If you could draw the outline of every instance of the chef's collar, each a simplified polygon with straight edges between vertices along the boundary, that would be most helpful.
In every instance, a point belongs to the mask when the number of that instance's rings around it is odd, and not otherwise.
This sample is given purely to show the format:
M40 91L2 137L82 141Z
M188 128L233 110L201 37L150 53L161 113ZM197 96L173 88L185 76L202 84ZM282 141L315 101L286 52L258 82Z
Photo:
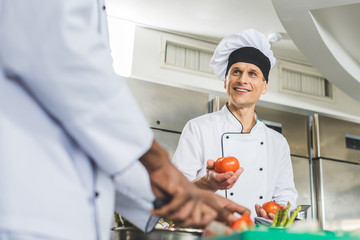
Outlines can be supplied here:
M238 131L242 133L243 133L243 126L240 120L236 118L236 116L232 113L228 107L228 101L222 108L221 110L226 116L232 124L234 126L236 126L236 129L232 130L234 131ZM257 128L258 124L258 118L256 113L254 110L254 117L256 122L255 124L251 129L249 133L250 133ZM240 129L238 129L239 125L240 127Z

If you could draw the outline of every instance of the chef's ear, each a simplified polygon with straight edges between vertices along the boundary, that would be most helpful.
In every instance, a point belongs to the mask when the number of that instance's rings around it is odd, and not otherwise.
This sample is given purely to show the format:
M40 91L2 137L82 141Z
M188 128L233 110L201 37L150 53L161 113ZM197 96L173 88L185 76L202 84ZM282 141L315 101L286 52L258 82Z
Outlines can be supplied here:
M227 76L224 81L224 89L227 89L226 84L227 86Z
M262 95L266 94L268 85L266 81L264 81L263 92L262 90Z

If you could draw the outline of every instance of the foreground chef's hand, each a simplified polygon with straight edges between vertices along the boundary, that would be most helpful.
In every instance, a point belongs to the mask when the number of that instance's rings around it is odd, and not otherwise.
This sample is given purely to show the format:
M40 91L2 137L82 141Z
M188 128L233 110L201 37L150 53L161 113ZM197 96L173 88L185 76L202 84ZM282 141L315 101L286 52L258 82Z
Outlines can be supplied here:
M244 170L242 167L238 167L240 168L234 172L230 171L223 173L219 173L214 170L215 161L211 160L207 160L207 171L206 180L208 185L210 189L214 191L228 189L232 188Z
M257 214L258 217L261 217L273 220L275 218L275 214L271 213L267 214L265 210L263 209L261 205L257 204L255 204L255 210ZM280 204L281 208L286 209L286 205L282 204Z
M226 222L231 222L236 218L231 212L236 212L240 213L249 211L249 210L209 191L201 190L189 182L184 175L171 164L167 152L154 141L150 150L139 159L149 173L151 185L156 198L164 198L168 196L172 197L170 203L158 209L153 210L152 213L168 220L173 220L179 226L204 226L216 219Z
M234 215L233 213L237 213L241 215L245 214L250 215L251 211L247 208L237 204L230 200L221 196L210 191L204 191L203 196L204 198L205 196L205 202L210 206L217 211L218 215L216 219L218 221L226 223L230 226L234 221L238 220L239 217Z
M154 194L157 199L171 197L171 202L158 209L153 210L152 213L165 219L174 221L179 226L187 226L191 225L198 226L204 226L217 217L217 211L205 204L200 191L191 183L185 177L170 161L167 151L154 141L150 149L140 158L140 162L144 165L149 174L151 186Z

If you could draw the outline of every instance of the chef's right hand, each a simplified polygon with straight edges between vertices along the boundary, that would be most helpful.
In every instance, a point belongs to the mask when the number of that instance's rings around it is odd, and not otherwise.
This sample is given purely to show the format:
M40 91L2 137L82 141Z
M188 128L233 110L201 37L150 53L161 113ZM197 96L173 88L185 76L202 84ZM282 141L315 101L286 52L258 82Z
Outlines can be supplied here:
M222 222L226 223L227 225L231 226L232 223L239 219L239 217L234 215L234 213L240 214L241 215L245 214L250 215L251 213L249 209L234 202L217 194L210 191L205 191L202 193L204 201L210 206L217 212L217 215L216 220Z
M172 197L169 203L157 209L152 210L152 213L167 220L173 220L179 226L205 226L215 219L230 224L238 218L232 213L236 212L240 214L250 212L249 209L239 205L210 191L199 189L193 184L189 182L186 178L171 162L166 151L154 141L152 147L140 159L141 163L145 166L149 174L152 189L156 198Z
M207 183L210 189L214 191L219 190L229 189L232 188L244 170L242 167L238 167L240 168L234 172L230 171L223 173L219 173L214 170L215 161L211 160L207 160L207 173L206 177Z
M148 172L152 189L154 194L157 199L171 198L171 200L165 205L157 209L152 210L151 213L165 219L174 221L177 226L205 226L220 215L217 211L221 211L221 207L215 209L216 203L213 207L206 204L207 199L203 190L199 189L188 180L171 162L167 152L154 140L151 148L140 158L140 162L142 163Z

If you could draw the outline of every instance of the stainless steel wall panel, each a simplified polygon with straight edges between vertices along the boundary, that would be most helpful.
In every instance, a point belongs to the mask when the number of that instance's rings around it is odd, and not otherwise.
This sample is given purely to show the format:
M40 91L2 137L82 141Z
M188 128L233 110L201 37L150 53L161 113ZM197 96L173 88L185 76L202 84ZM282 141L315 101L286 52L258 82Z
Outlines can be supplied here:
M294 175L294 180L296 189L298 192L298 196L297 205L312 205L311 195L310 178L310 160L307 158L306 158L294 156L291 157ZM311 209L308 209L307 217L311 215L310 214Z
M300 156L309 157L310 155L309 151L308 136L308 116L289 112L268 108L260 106L256 106L255 109L259 119L273 122L282 124L282 133L287 140L290 147L290 151L292 155L296 155Z
M154 137L156 141L168 151L171 160L173 156L177 147L180 136L180 133L174 133L160 130L154 129L153 128Z
M187 121L191 119L204 114L208 112L208 108L209 98L208 93L206 93L190 90L164 85L140 80L134 79L127 79L126 81L130 89L145 115L151 127L181 132Z
M218 96L217 95L214 99L213 98L211 102L212 104L212 110L211 108L212 112L214 112L219 111L226 103L227 102L227 98L222 97Z
M360 227L360 209L359 205L360 189L360 165L323 159L316 160L317 173L319 174L317 184L318 194L317 198L318 202L319 217L321 228L328 230L353 230Z
M360 139L360 124L355 123L341 120L319 115L314 115L314 131L318 132L318 136L314 135L314 157L320 158L326 158L352 162L360 164L360 150L346 148L346 136L352 135L353 136L358 136ZM317 142L318 146L315 146Z

